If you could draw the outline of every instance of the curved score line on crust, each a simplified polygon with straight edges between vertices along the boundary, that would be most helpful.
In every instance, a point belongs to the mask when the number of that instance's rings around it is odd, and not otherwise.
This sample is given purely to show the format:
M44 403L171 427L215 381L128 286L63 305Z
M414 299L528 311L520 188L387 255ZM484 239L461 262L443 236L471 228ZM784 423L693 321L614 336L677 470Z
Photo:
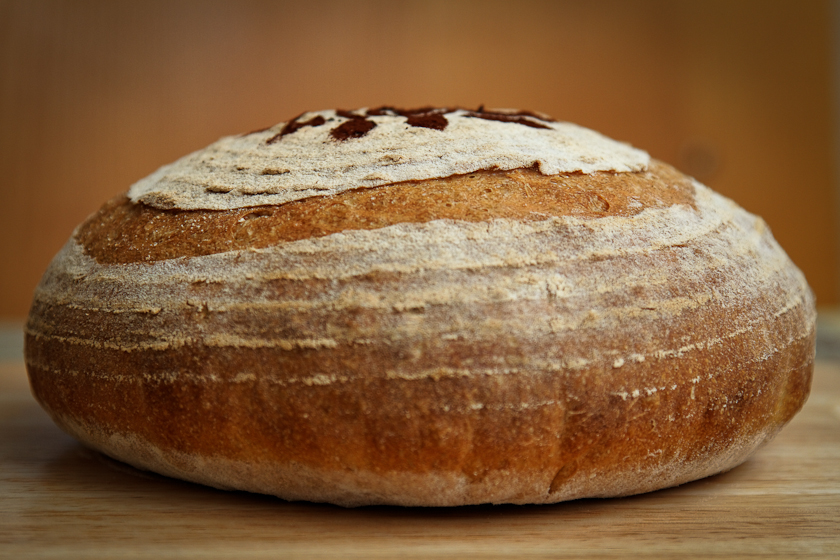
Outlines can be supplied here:
M609 173L545 175L534 169L519 169L511 171L484 171L419 182L412 181L371 188L357 189L329 196L314 197L274 206L249 207L230 210L203 210L182 211L162 210L141 203L135 204L123 196L113 199L83 224L76 233L76 238L90 255L102 264L122 264L201 256L236 250L265 248L285 242L321 237L350 230L372 230L402 223L423 223L443 219L472 222L482 222L500 218L524 221L538 221L553 217L573 216L578 218L631 217L648 208L662 208L677 204L694 206L694 188L689 180L665 164L653 162L650 171L634 173ZM103 235L107 231L119 231L121 235Z

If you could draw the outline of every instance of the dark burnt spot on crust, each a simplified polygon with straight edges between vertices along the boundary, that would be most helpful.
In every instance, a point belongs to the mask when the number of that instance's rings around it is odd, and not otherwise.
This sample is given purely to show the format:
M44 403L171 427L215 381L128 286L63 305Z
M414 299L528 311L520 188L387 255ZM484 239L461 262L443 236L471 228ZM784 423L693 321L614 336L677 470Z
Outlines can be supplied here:
M424 107L411 109L402 109L389 106L383 106L376 108L366 110L366 116L393 116L397 115L406 117L415 115L419 115L433 113L441 114L453 112L458 109L435 107L428 106Z
M302 116L302 114L288 122L283 128L281 132L267 140L266 144L272 144L280 140L284 136L291 134L302 128L309 126L321 126L327 121L320 115L312 118L307 121L301 122L297 120Z
M459 108L446 108L424 107L412 109L400 109L388 105L365 110L364 114L346 110L336 110L336 115L347 120L331 130L330 134L333 139L340 141L363 137L378 125L367 117L376 116L401 116L406 118L406 123L410 126L443 131L448 127L449 121L445 116L459 110ZM551 129L546 123L555 122L549 118L529 111L507 112L485 110L483 105L476 110L465 110L464 116L494 121L519 124L538 129ZM287 123L279 133L267 140L267 145L278 141L284 136L293 133L306 126L320 126L328 122L320 115L306 121L299 121L302 114Z
M468 111L464 116L475 118L480 118L486 120L503 122L520 124L534 128L543 129L549 129L552 128L542 122L555 122L550 119L539 116L529 111L520 111L513 113L489 111L484 110L483 105L475 111Z
M367 112L368 115L382 115L395 114L407 117L408 125L430 128L440 130L444 130L449 123L444 115L455 112L458 108L438 108L428 107L406 110L389 107L381 107ZM545 129L551 129L546 123L555 121L547 117L528 111L507 112L493 111L487 111L482 104L476 111L465 110L465 116L469 117L501 122L520 124L534 128Z
M428 113L422 114L408 116L407 122L410 126L427 128L437 130L444 130L448 125L448 121L442 114L436 113Z
M360 138L364 136L371 130L377 126L375 122L369 120L364 117L345 111L337 111L338 115L349 119L330 131L330 135L336 140L341 141L345 141L352 138Z
M392 107L384 106L378 108L366 110L366 115L371 116L396 115L402 116L407 118L407 124L413 127L420 127L438 130L443 130L450 124L443 114L452 112L452 109L444 108L425 107L414 109L400 109Z

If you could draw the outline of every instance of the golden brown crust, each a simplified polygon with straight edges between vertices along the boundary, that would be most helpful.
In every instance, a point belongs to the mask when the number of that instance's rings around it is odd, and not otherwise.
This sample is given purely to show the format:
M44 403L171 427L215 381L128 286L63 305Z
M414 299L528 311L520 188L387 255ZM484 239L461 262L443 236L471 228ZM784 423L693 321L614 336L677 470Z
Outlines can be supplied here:
M97 261L105 265L206 255L227 251L269 247L284 242L323 236L348 230L369 230L402 223L421 223L442 219L476 222L498 219L537 221L552 216L598 217L635 215L646 209L693 202L690 180L665 164L654 162L649 171L634 173L609 173L544 175L535 169L520 169L509 171L480 171L469 174L348 191L332 196L314 197L281 205L244 208L222 211L197 210L191 211L162 210L142 204L132 204L124 195L109 201L79 228L75 237Z
M732 468L778 431L805 402L810 384L815 337L813 298L804 281L759 220L660 163L646 173L544 176L529 170L484 173L356 191L269 208L210 212L163 211L115 200L84 224L52 265L37 292L27 328L26 357L34 394L60 425L87 444L137 466L212 485L343 504L453 505L488 502L545 503L582 497L625 495L669 486ZM479 200L487 187L489 202L469 204L463 192ZM265 217L240 222L249 212L269 212Z

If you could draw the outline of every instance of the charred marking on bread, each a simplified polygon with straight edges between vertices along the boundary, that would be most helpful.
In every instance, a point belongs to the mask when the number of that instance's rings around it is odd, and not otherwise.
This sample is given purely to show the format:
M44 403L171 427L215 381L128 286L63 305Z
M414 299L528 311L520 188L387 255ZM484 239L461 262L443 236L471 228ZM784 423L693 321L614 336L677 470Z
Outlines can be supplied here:
M410 126L427 128L437 130L444 130L448 124L448 120L443 115L436 113L428 113L424 114L417 114L408 116L407 122Z
M426 107L415 109L400 109L392 107L383 106L378 108L366 110L367 116L399 115L407 118L406 122L409 126L427 128L437 130L445 130L449 123L444 114L451 113L454 109L442 108Z
M465 116L487 120L519 124L533 128L540 129L551 129L551 127L539 121L552 122L548 119L530 112L524 111L510 113L486 111L481 106L478 110L467 112Z
M455 112L458 108L442 108L426 107L415 109L400 109L386 106L365 110L365 116L346 110L338 110L335 114L348 120L330 131L330 135L336 140L343 141L353 138L361 138L376 127L376 123L364 117L368 116L398 115L406 117L407 125L444 131L449 123L444 114ZM482 106L475 110L469 110L465 114L469 117L508 123L513 123L540 129L550 129L544 122L554 122L550 119L527 111L510 112L486 111ZM306 126L321 126L327 121L320 115L305 121L299 121L302 114L286 123L281 132L266 140L266 144L272 144ZM267 128L249 134L264 132Z
M315 127L320 126L326 123L326 120L320 115L314 117L306 121L301 122L297 120L304 115L301 115L289 121L277 135L273 136L266 141L266 144L272 144L280 140L284 136L291 134L302 128L310 126Z
M345 141L351 139L361 138L377 126L375 122L358 115L344 111L338 111L339 116L349 119L330 131L330 136L338 141Z

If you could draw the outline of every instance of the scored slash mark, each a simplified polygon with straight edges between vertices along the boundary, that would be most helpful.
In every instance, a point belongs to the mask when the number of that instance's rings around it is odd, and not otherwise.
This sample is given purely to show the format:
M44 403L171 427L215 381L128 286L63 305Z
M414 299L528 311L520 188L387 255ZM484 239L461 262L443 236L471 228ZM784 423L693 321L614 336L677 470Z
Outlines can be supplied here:
M278 134L267 140L266 144L271 144L279 140L284 136L295 132L301 128L308 126L322 126L326 121L321 115L317 116L307 121L301 122L297 121L303 115L300 115L289 121Z
M550 127L536 121L541 121L554 122L547 118L539 116L529 111L521 111L514 113L505 113L501 112L485 111L482 104L476 111L470 111L464 116L494 121L514 123L540 129L550 129Z
M459 109L425 107L416 109L404 110L386 106L368 110L362 115L344 110L335 111L337 115L347 120L330 131L330 135L337 141L345 141L352 138L361 138L377 126L376 122L366 119L371 116L397 115L406 117L406 123L413 127L427 128L441 131L446 129L449 123L445 115L453 112ZM538 129L551 129L543 122L553 122L552 120L528 111L521 111L514 113L487 111L481 105L476 111L466 111L464 116L494 121L519 124ZM299 122L300 115L286 124L280 133L267 140L267 145L278 141L284 136L293 133L306 126L321 126L327 122L322 116L317 116L307 121Z
M375 122L367 120L365 116L361 116L344 110L337 110L336 115L349 119L329 132L334 139L341 141L347 140L351 138L359 138L365 135L371 130L377 126Z
M446 108L439 108L427 107L405 110L385 106L366 111L368 116L392 115L399 115L407 118L407 124L414 127L420 127L438 130L444 130L449 124L447 119L445 118L444 113L451 113L453 110Z
M448 120L443 115L436 113L432 113L430 114L424 114L408 116L407 121L408 124L415 127L421 127L439 130L444 130L448 125Z

